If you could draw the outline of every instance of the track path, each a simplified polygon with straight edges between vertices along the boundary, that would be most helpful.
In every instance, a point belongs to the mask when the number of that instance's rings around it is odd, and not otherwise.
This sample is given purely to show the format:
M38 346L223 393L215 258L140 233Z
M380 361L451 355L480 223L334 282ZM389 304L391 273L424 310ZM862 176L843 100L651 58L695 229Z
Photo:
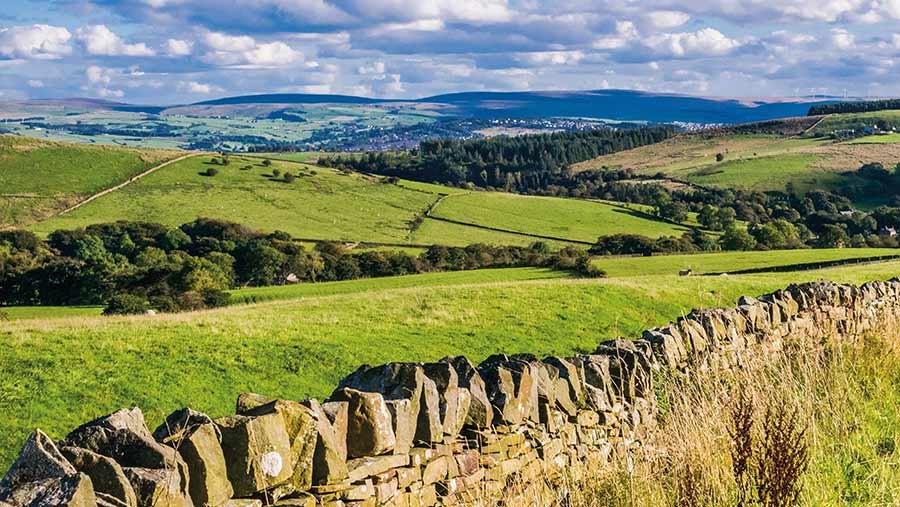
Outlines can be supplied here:
M169 165L182 161L189 158L201 155L203 153L193 152L170 160L150 168L143 172L134 176L119 184L101 191L72 206L60 211L45 218L43 220L66 214L83 206L94 200L120 189Z

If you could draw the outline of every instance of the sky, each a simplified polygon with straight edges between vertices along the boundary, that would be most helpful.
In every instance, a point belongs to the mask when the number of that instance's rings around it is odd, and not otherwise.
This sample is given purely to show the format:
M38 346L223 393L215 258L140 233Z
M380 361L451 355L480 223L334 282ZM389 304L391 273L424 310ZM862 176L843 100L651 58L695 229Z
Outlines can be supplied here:
M181 104L227 96L260 93L328 93L390 98L415 98L460 91L589 90L613 88L724 97L789 97L813 95L900 96L900 68L894 68L900 53L900 0L556 0L4 0L0 15L0 101L34 98L88 97L143 104Z

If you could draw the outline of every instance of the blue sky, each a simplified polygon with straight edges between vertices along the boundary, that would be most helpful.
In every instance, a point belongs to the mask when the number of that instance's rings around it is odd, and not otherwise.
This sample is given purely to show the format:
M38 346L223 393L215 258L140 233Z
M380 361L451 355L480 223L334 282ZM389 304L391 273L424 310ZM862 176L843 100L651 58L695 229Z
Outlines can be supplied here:
M4 0L0 19L0 100L84 96L139 103L173 104L248 93L335 93L408 99L447 92L482 90L540 90L620 88L714 96L777 97L817 94L864 96L900 96L900 69L895 68L900 51L900 0L696 0L692 2L665 0Z

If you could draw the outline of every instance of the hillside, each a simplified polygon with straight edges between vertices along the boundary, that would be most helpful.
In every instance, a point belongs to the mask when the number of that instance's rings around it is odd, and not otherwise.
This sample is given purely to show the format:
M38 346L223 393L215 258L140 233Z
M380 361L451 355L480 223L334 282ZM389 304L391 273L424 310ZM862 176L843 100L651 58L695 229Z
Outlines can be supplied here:
M158 164L183 154L173 151L144 149L140 150L105 146L94 146L51 142L20 137L0 135L0 216L0 227L33 223L75 204L88 196L122 182Z
M800 193L816 189L835 190L864 183L854 176L840 174L856 170L865 163L878 162L891 169L900 159L900 145L891 136L873 136L842 142L823 137L803 137L760 134L685 134L659 143L601 157L575 165L576 170L611 168L634 169L637 173L650 176L662 173L668 177L706 186L764 191L777 190L783 191L789 182ZM829 129L842 125L858 125L861 120L856 114L852 118L838 119L827 118L815 129ZM716 154L722 154L725 160L717 161Z
M280 160L273 161L271 167L264 166L262 158L233 156L228 166L211 164L211 156L199 156L175 163L69 213L32 225L32 229L44 235L57 229L68 229L117 220L141 220L177 226L202 216L238 222L263 231L282 230L302 239L414 245L466 245L479 242L502 245L526 245L538 240L547 240L553 244L591 243L599 236L630 230L653 237L681 234L686 228L657 220L653 217L606 203L549 198L517 196L501 193L463 191L449 187L401 181L395 184L384 179ZM299 177L290 184L274 174L275 170L281 175L289 172ZM219 169L215 176L205 175L209 168ZM429 208L434 218L424 217Z
M672 320L695 307L731 305L739 295L765 293L794 282L824 278L852 282L895 276L900 264L895 262L809 272L702 278L656 275L594 280L542 280L477 283L447 286L443 274L434 275L437 284L310 297L195 313L156 316L68 318L5 323L0 345L6 352L0 356L0 393L0 463L9 464L23 439L37 425L56 437L77 423L124 406L141 405L150 425L156 425L170 408L190 401L193 407L217 416L232 410L236 393L249 391L293 399L327 395L337 380L363 362L434 360L448 354L463 354L477 361L492 353L528 351L538 355L588 353L601 339L633 335L643 329Z

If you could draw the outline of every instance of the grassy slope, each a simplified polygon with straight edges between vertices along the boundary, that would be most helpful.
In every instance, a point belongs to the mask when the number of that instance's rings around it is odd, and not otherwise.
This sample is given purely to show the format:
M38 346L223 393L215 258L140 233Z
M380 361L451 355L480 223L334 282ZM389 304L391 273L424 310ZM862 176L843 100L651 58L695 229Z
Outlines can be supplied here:
M448 187L403 181L399 185L383 184L381 179L290 162L274 161L271 168L263 167L261 159L233 156L229 166L212 166L207 157L197 157L176 163L70 213L32 226L39 234L118 219L154 221L174 226L204 216L239 222L264 231L283 230L299 238L427 245L432 244L465 245L478 242L497 244L526 245L536 240L532 235L559 237L563 240L594 241L598 236L629 231L655 236L681 233L686 229L641 216L632 216L630 211L608 204L552 198L515 196L502 193L472 193ZM494 231L428 219L414 227L414 220L443 195L448 195L435 211L435 215L468 223L506 229L511 232ZM273 169L301 175L295 182L288 184L270 177ZM220 172L212 178L203 174L209 167L216 167ZM567 241L556 241L553 246L563 246ZM249 164L253 169L240 170Z
M579 164L575 168L592 169L603 167L633 169L640 174L653 175L661 172L670 177L703 185L758 190L784 190L787 183L792 183L800 193L818 188L835 189L848 184L858 185L863 183L856 177L839 174L855 170L864 162L880 162L891 168L900 157L900 144L888 142L872 143L847 142L835 143L827 139L820 139L741 134L712 137L697 135L684 135L660 143L602 157ZM725 154L725 160L721 162L714 160L717 153Z
M806 250L731 252L685 255L671 255L647 257L602 257L594 259L594 264L601 268L611 277L623 277L643 275L673 275L684 269L692 269L696 274L711 273L730 271L847 259L852 259L900 254L900 250L894 249L862 248L860 249L816 249Z
M432 212L432 216L512 231L594 243L599 236L621 233L632 233L655 237L666 235L680 235L688 229L664 222L645 218L625 209L604 203L561 198L526 196L501 193L475 192L452 195L442 200Z
M0 372L0 466L9 464L28 432L37 425L58 437L78 423L119 407L135 404L146 410L149 424L157 424L168 411L187 404L216 415L231 412L235 395L248 390L284 397L326 396L337 380L363 362L434 360L448 354L465 354L477 361L492 353L528 351L536 354L589 352L603 338L635 335L642 329L667 322L694 307L729 305L740 295L765 293L792 282L822 278L857 282L896 275L900 262L800 273L689 279L675 276L642 276L600 280L546 280L400 289L316 297L196 313L150 317L80 318L10 322L0 334Z
M174 151L125 149L107 146L95 146L79 144L67 144L3 135L0 139L0 226L5 225L28 223L73 204L85 197L115 185L157 164L182 154Z
M344 174L332 170L285 162L274 162L272 168L263 167L259 159L233 157L230 166L210 166L206 157L198 157L174 164L116 192L101 198L69 214L39 224L33 229L45 233L61 228L71 228L118 219L154 221L170 225L178 225L202 216L226 219L267 231L282 230L300 238L406 243L410 222L436 199L437 195L411 191L357 174ZM291 184L269 178L274 168L302 175ZM210 167L217 167L220 172L214 178L202 175ZM239 168L252 163L252 169L244 171Z

